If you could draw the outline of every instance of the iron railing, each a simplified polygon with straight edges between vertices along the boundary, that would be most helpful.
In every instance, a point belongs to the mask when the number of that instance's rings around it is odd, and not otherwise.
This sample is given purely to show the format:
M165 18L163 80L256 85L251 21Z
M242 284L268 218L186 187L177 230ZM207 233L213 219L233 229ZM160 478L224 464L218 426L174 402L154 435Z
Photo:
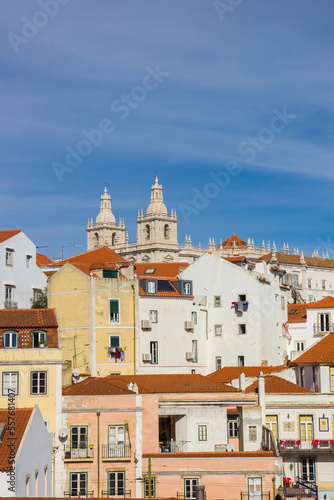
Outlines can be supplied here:
M14 302L10 300L5 300L4 303L4 308L7 309L17 309L18 307L18 302Z
M89 459L93 459L93 447L83 446L82 447L64 446L64 460L74 460Z
M316 452L314 451L325 452L334 451L334 440L320 440L316 439L311 441L289 440L278 440L278 447L280 452L292 452L297 450L304 451L309 451Z
M102 497L105 498L131 498L131 490L123 490L123 492L121 492L113 493L113 492L109 490L109 491L104 490L103 492L102 490Z
M318 324L320 323L315 323L313 326L313 328L314 334L318 334L319 335L323 334L324 335L326 334L334 331L334 325L333 323L328 325L328 329L325 325Z
M91 490L91 491L80 489L82 490L76 490L72 489L74 490L65 491L64 494L65 497L76 498L93 498L94 490Z
M130 458L131 456L131 445L102 445L102 459Z
M240 499L243 500L253 500L251 499L258 500L269 500L271 499L271 495L269 490L268 492L256 493L258 492L240 492Z

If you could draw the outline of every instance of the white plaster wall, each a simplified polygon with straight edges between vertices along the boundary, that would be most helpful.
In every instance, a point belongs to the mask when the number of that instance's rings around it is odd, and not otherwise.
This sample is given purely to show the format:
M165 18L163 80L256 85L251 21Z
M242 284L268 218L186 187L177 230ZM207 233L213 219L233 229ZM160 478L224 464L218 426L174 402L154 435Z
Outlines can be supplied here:
M5 299L5 284L15 286L14 295L14 302L18 302L18 308L30 308L31 304L30 300L33 296L33 289L43 289L46 285L46 276L40 268L36 264L36 246L22 231L16 235L0 244L0 274L1 278L0 287L0 307L3 308ZM5 263L6 248L14 249L13 266L6 266ZM26 267L26 255L32 256L30 269Z
M48 466L48 489L47 496L51 497L53 492L52 489L52 461L53 435L47 431L41 412L37 406L34 411L28 424L17 455L16 468L17 473L16 478L16 496L25 497L25 480L27 475L30 474L30 497L39 496L44 496L44 467ZM39 495L36 495L35 488L35 472L39 470Z
M227 444L227 417L225 408L202 406L204 407L190 408L187 409L187 439L188 443L187 447L187 451L196 452L205 452L214 451L215 444ZM198 441L198 424L207 425L207 441Z
M8 476L6 472L0 472L0 497L13 497L15 496L15 492L8 490L9 487L11 487L9 483L7 483L8 479Z

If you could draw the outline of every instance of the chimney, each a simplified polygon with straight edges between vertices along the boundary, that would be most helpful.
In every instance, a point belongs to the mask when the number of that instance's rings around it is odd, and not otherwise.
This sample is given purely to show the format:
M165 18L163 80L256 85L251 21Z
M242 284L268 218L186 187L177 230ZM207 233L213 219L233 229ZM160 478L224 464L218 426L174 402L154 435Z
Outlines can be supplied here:
M262 371L260 374L258 378L258 403L262 410L262 424L265 425L265 416L266 412L265 401L265 378Z
M245 390L245 375L242 371L242 373L240 373L239 378L239 389L243 391Z

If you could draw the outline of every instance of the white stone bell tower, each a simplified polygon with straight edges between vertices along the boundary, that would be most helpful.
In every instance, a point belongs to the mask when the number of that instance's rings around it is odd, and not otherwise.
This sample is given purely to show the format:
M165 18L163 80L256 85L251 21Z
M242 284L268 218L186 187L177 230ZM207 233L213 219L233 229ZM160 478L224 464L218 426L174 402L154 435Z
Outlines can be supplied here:
M115 217L112 212L111 201L111 197L107 192L106 186L104 192L101 196L100 211L97 217L94 225L93 220L94 219L88 220L87 233L87 251L91 250L100 246L106 245L115 250L124 248L125 244L125 235L126 229L124 223L124 219L120 219L118 225L116 222Z

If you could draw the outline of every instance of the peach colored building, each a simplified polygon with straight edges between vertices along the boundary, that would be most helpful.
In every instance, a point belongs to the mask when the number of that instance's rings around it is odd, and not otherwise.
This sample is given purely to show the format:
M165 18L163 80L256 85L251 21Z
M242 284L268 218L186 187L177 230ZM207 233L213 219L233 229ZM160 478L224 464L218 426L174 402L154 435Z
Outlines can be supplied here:
M271 491L274 476L278 487L281 481L282 467L281 460L274 445L270 446L270 432L262 426L262 414L257 402L257 396L223 384L219 384L200 375L112 375L101 378L88 378L63 390L63 426L67 428L60 443L63 456L64 468L62 480L66 496L84 495L114 497L148 497L149 455L151 462L152 498L194 498L196 485L205 485L207 499L224 498L240 498L241 493L254 493L253 499L262 498L262 494ZM236 418L237 425L230 428L228 416ZM231 438L230 429L236 431Z

